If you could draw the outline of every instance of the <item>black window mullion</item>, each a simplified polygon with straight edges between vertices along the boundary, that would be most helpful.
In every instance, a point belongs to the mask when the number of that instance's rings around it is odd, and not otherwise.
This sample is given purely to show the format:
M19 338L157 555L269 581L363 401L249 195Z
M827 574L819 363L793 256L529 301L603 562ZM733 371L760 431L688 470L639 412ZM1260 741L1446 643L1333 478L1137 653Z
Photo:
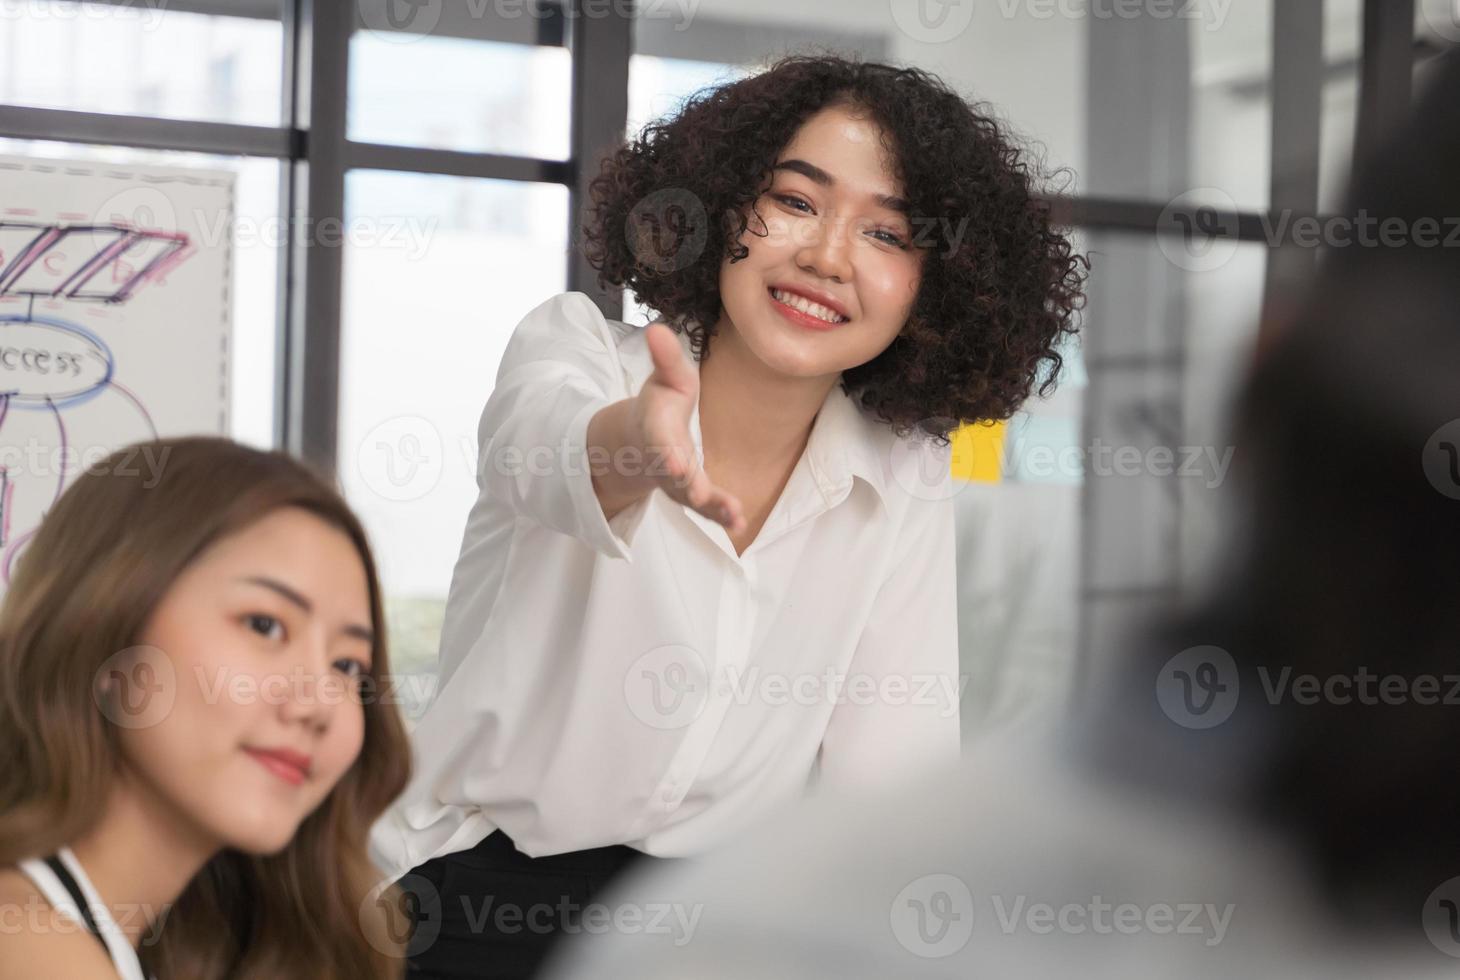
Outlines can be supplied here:
M581 291L594 299L606 316L617 320L623 313L622 293L598 288L595 273L582 254L580 229L588 199L588 183L596 176L599 157L623 141L627 124L628 102L628 69L633 43L634 11L629 3L613 4L610 13L595 9L593 16L584 16L580 0L573 0L575 15L571 19L572 104L571 113L568 252L567 282L569 291Z
M345 138L349 48L355 6L330 0L290 0L294 15L294 126L302 132L303 158L296 163L290 213L286 214L292 284L284 306L285 368L282 388L281 447L332 474L336 470L339 407L343 254L340 236L326 246L316 234L322 220L343 221L344 211Z

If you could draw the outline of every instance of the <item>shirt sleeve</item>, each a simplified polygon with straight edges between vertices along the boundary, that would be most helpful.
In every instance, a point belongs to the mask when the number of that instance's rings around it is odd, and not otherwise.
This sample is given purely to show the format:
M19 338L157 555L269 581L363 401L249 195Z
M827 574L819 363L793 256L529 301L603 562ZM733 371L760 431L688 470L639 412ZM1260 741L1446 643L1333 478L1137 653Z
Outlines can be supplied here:
M586 443L588 423L601 408L631 396L618 358L616 344L600 311L584 293L572 292L555 296L528 313L515 330L504 351L493 390L483 410L477 433L481 453L477 470L480 493L506 505L517 516L578 539L599 554L632 562L632 541L647 509L648 495L608 520L593 488Z
M959 696L962 688L958 647L954 504L951 491L940 499L911 500L889 574L878 592L823 737L812 782L818 793L825 789L880 790L891 782L941 767L954 767L960 758Z

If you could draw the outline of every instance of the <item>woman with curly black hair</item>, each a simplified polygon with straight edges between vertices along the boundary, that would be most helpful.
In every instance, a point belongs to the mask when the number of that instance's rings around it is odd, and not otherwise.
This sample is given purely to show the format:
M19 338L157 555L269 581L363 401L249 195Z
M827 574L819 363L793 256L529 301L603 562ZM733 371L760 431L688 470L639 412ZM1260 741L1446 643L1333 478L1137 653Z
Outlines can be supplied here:
M986 106L972 106L927 72L824 55L787 57L760 74L705 91L610 155L592 184L585 250L604 286L625 287L659 316L644 329L606 318L586 295L568 292L540 304L514 330L480 423L479 497L469 517L443 624L439 694L416 728L417 779L372 838L377 860L418 899L412 965L424 975L532 976L555 933L580 929L583 904L633 860L703 855L817 784L880 789L959 757L957 620L949 436L961 423L1007 419L1035 389L1052 390L1088 266L1052 224L1023 151ZM693 931L683 908L659 927Z

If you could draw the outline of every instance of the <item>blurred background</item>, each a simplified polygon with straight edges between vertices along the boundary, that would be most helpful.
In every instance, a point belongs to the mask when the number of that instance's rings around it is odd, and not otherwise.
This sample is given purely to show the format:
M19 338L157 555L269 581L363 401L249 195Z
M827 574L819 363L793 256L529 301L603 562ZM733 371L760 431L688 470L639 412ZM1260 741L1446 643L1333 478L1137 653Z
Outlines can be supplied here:
M1302 221L1334 212L1354 159L1407 110L1430 60L1460 36L1460 0L962 0L595 2L591 0L0 0L0 155L230 170L235 176L230 434L253 445L288 448L336 471L377 546L408 719L431 697L444 598L475 489L476 424L509 334L527 311L564 289L588 292L611 317L643 325L654 313L600 290L576 249L586 184L603 152L702 87L740 77L786 53L828 50L928 69L972 100L992 102L1054 177L1046 192L1092 262L1088 303L1058 391L997 428L969 427L955 445L964 731L969 739L1073 695L1118 652L1132 622L1195 589L1209 572L1232 454L1225 426L1235 387L1265 333L1280 323L1322 255L1323 243L1294 234ZM317 232L328 218L343 226L333 239Z

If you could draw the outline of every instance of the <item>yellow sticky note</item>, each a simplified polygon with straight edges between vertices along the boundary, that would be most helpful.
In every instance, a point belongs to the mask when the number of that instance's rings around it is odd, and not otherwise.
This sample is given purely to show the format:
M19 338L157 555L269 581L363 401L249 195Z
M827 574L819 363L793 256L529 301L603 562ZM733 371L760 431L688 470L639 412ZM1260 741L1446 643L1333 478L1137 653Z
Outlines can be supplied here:
M991 423L984 422L963 424L951 436L951 467L953 478L968 481L995 483L1001 481L1003 448L1008 423L1000 421Z

